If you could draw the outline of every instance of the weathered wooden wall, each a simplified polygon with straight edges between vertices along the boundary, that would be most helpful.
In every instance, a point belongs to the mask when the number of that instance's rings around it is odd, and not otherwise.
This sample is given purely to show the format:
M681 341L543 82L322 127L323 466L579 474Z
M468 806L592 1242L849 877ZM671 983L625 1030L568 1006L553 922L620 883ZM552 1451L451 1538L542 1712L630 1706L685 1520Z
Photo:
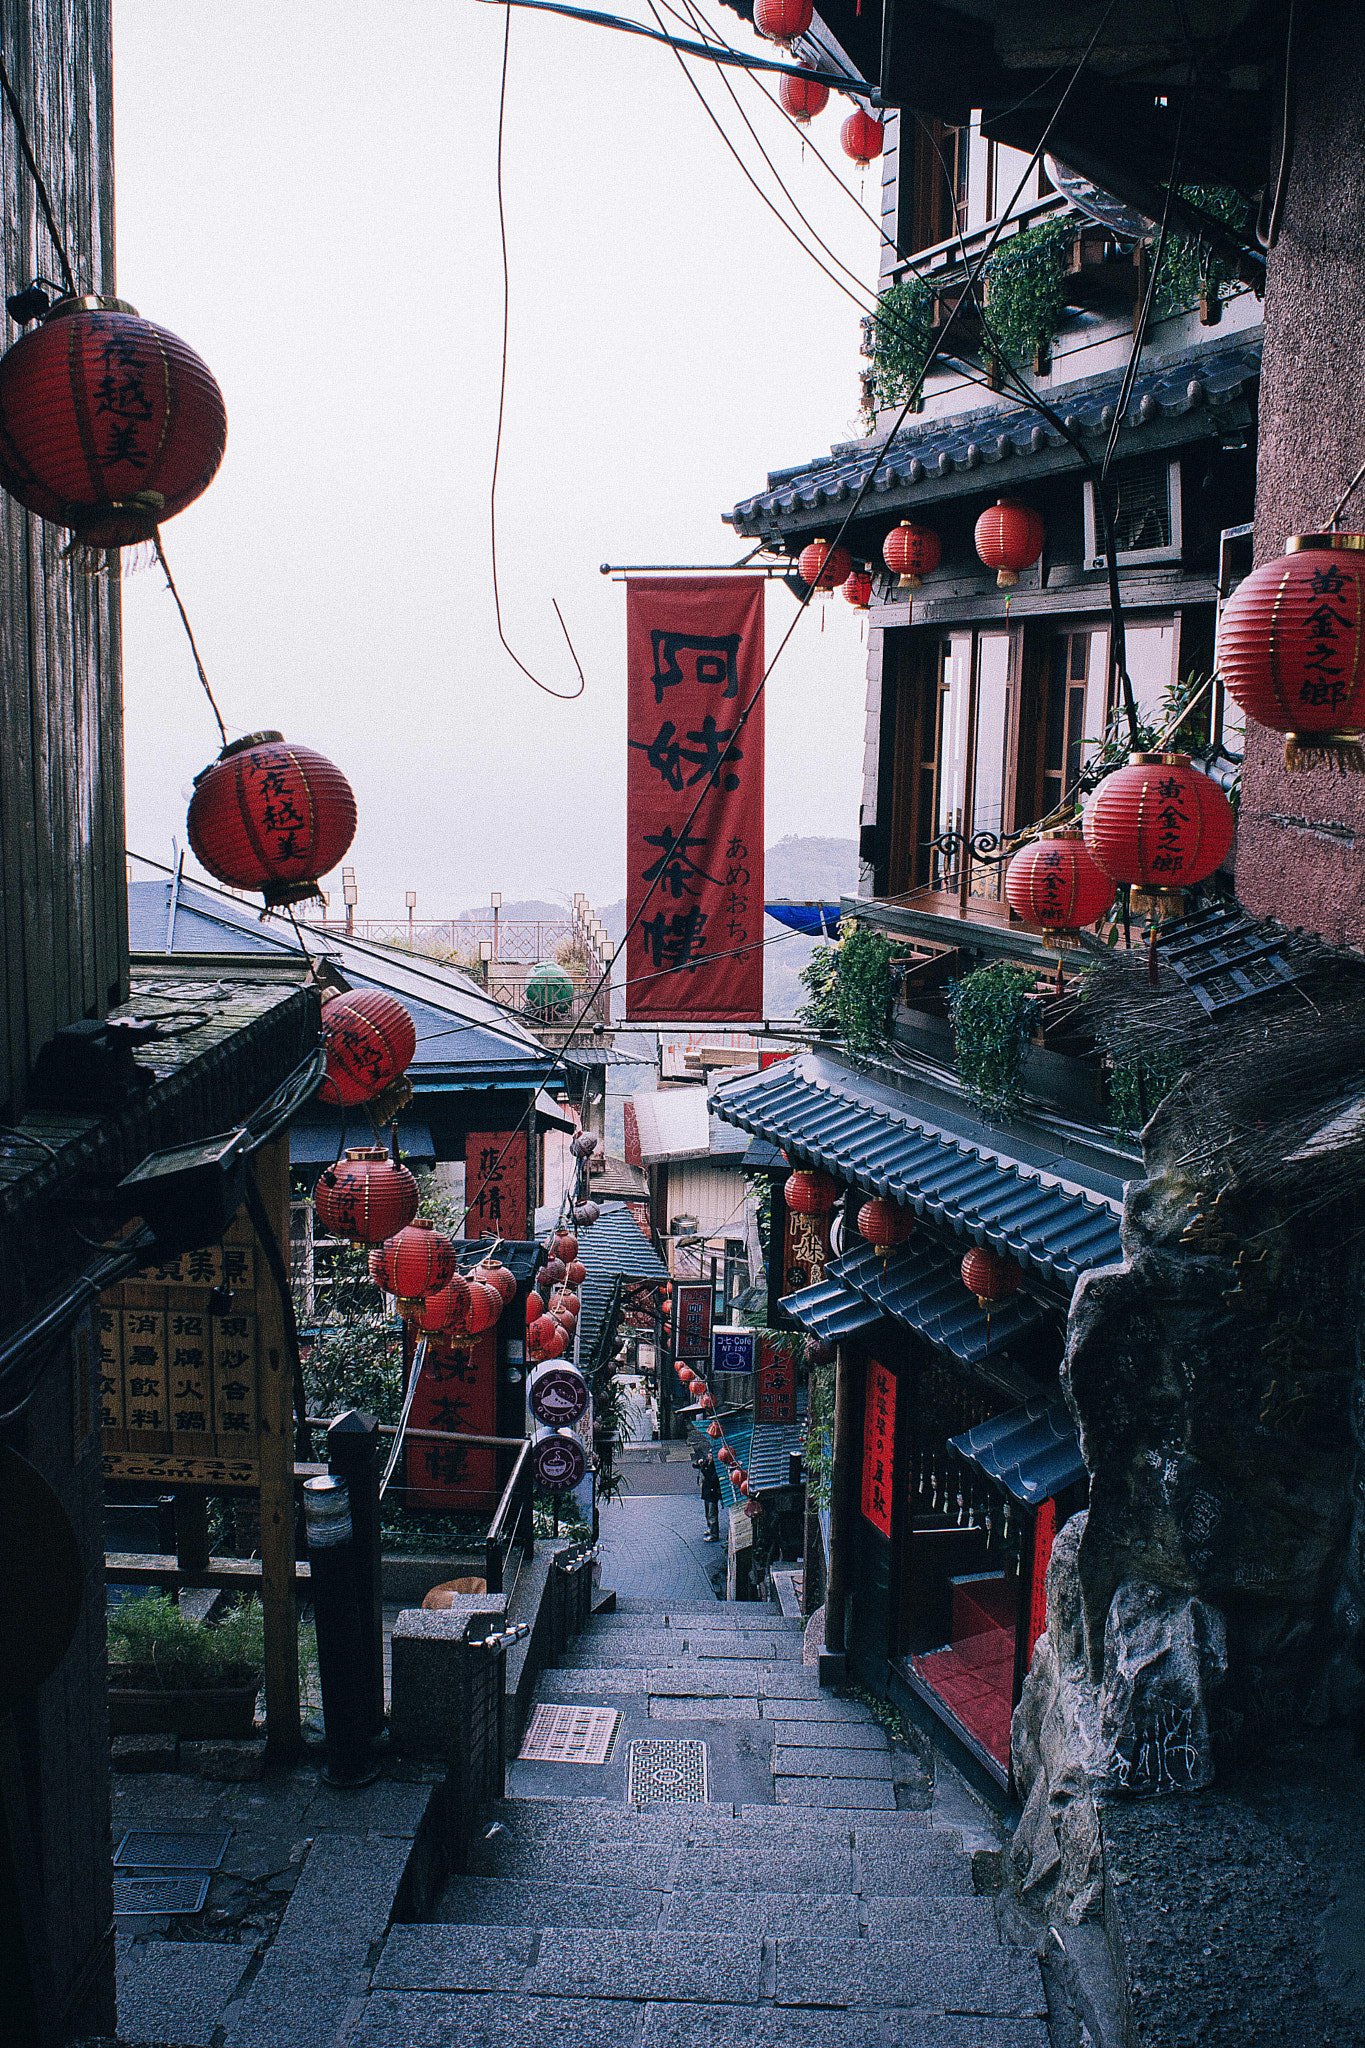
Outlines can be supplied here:
M0 960L5 984L0 1006L0 1120L19 1110L33 1057L60 1025L102 1015L127 992L127 954L119 591L116 579L86 577L60 556L66 536L0 494ZM0 0L4 55L81 291L115 291L110 0ZM3 297L19 290L39 274L60 283L61 273L7 107L0 110L0 172ZM20 331L0 306L0 346L9 347Z

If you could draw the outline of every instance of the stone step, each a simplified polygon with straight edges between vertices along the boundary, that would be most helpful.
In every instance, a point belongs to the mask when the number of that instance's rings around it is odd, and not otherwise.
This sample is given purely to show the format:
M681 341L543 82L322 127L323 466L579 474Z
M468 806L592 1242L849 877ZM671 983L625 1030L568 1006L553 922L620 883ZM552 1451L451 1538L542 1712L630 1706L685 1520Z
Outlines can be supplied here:
M628 1930L653 1930L659 1923L666 1894L662 1889L647 1889L637 1885L618 1887L508 1880L464 1876L451 1878L443 1889L432 1919L437 1923L471 1926L544 1928L550 1926Z
M935 1945L907 1941L830 1939L780 1935L776 1942L775 2002L780 2006L909 2009L928 2014L965 2016L980 2020L1022 2020L1046 2018L1046 2006L1037 1959L1029 1952L1003 1948L994 1942L965 1935L960 1941Z
M818 1747L826 1750L875 1752L886 1753L889 1747L885 1731L874 1722L845 1721L833 1726L805 1720L776 1719L781 1704L776 1702L773 1723L774 1747Z
M889 1751L866 1748L844 1748L836 1742L818 1747L796 1746L774 1741L771 1757L771 1766L775 1777L791 1777L894 1782L894 1763Z
M746 1607L717 1601L712 1607L670 1607L665 1611L631 1611L590 1617L583 1631L584 1636L643 1629L674 1630L703 1629L707 1632L734 1632L755 1631L782 1634L803 1634L804 1625L799 1618L782 1616L776 1608L757 1604Z
M654 1803L644 1806L602 1801L510 1799L498 1803L492 1814L499 1831L483 1840L565 1846L571 1855L580 1842L646 1846L703 1842L748 1842L759 1824L768 1832L775 1824L794 1838L848 1842L848 1824L818 1816L782 1815L774 1806L746 1807L736 1816L728 1804ZM921 1833L926 1832L923 1814L913 1817ZM760 1813L771 1818L761 1823L754 1818Z
M845 1778L780 1776L774 1779L775 1797L778 1805L843 1811L869 1809L896 1810L895 1788L892 1782Z
M771 1670L792 1666L801 1667L801 1644L750 1633L734 1637L735 1649L716 1638L707 1638L702 1648L679 1632L663 1641L641 1644L629 1638L616 1638L608 1645L583 1645L560 1652L556 1668L578 1669L599 1668L671 1668L724 1663Z

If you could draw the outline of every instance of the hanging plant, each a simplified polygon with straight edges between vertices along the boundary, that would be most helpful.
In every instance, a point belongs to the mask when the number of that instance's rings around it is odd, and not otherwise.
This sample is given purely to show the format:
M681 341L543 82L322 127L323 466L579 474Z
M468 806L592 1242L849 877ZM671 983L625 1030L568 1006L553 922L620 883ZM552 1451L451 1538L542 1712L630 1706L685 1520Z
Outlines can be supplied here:
M1129 1061L1116 1061L1111 1065L1108 1077L1109 1121L1118 1136L1134 1140L1180 1077L1183 1064L1178 1053L1164 1045Z
M837 1030L850 1051L867 1053L885 1041L889 1033L889 1009L891 998L890 947L881 935L862 925L848 924L837 943L817 947L799 977L812 998L797 1013L802 1021L822 1030Z
M863 320L864 339L862 352L872 365L865 379L865 410L871 422L879 410L901 407L916 384L932 347L933 290L919 277L908 276L896 281L879 295L877 309Z
M1214 251L1201 237L1168 232L1156 284L1154 310L1161 314L1191 308L1202 296L1216 302L1223 288L1236 277L1236 264L1224 254ZM1206 214L1241 232L1248 227L1252 213L1249 200L1232 188L1193 185L1180 187L1180 196Z
M1049 219L1004 241L986 266L986 316L992 336L1009 362L1017 369L1027 369L1050 353L1052 340L1059 331L1066 308L1066 255L1076 231L1073 218Z
M991 1121L1006 1121L1015 1112L1023 1092L1023 1061L1039 1011L1031 972L1007 961L982 968L949 986L949 1014L955 1037L958 1071L975 1107Z

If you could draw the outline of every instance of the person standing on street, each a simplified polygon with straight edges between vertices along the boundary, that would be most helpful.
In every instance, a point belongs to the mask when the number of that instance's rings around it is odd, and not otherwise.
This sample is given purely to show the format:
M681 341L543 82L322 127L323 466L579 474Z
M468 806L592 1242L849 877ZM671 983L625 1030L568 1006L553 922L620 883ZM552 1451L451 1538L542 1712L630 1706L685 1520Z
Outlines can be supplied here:
M708 1526L708 1533L704 1541L719 1542L719 1506L721 1498L721 1486L714 1456L708 1453L700 1460L700 1476L701 1494Z

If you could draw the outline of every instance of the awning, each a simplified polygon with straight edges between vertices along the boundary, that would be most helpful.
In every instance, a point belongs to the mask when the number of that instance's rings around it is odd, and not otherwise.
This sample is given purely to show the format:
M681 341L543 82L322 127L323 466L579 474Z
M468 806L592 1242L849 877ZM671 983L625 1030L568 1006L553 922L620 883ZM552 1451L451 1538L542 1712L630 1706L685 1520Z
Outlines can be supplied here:
M764 904L765 915L782 926L807 936L835 938L838 934L841 912L840 902L827 903L774 900Z
M1118 1204L1064 1185L1047 1173L891 1106L844 1069L808 1054L734 1081L711 1095L712 1112L784 1148L793 1164L808 1163L911 1208L917 1216L1013 1258L1069 1292L1082 1271L1121 1262Z
M763 1491L789 1485L790 1454L801 1452L804 1434L804 1392L797 1397L801 1417L794 1423L754 1423L750 1411L735 1419L723 1418L725 1440L747 1471L753 1487ZM740 1504L744 1497L736 1492L728 1477L728 1468L718 1462L717 1469L721 1479L723 1500L728 1507ZM713 1454L718 1446L707 1435L705 1426L692 1423L689 1429L693 1444Z
M957 1259L935 1247L911 1247L891 1254L884 1263L876 1248L864 1244L843 1259L830 1261L826 1277L856 1294L872 1308L899 1321L964 1364L975 1365L1009 1347L1014 1340L1046 1319L1043 1309L1025 1293L1019 1293L985 1311L963 1284Z
M950 1447L1025 1507L1033 1509L1073 1485L1085 1481L1087 1474L1071 1412L1064 1401L1040 1399L991 1419L948 1441Z
M542 1091L537 1093L535 1100L535 1108L538 1125L543 1129L559 1131L571 1135L580 1127L549 1095Z
M844 1339L862 1330L873 1327L881 1320L881 1311L861 1296L836 1280L826 1279L781 1299L780 1306L785 1312L816 1336L833 1341Z
M660 1287L669 1281L670 1273L641 1229L632 1210L622 1205L604 1207L597 1223L577 1231L580 1258L586 1273L579 1290L580 1305L578 1358L585 1371L596 1364L614 1336L622 1288L628 1282Z
M289 1131L291 1167L304 1172L329 1166L346 1150L373 1146L380 1142L368 1122L361 1118L360 1122L347 1124L344 1141L338 1124L292 1124ZM431 1132L427 1124L400 1120L398 1129L400 1153L405 1163L418 1167L430 1167L436 1159ZM316 1171L308 1175L316 1179Z

